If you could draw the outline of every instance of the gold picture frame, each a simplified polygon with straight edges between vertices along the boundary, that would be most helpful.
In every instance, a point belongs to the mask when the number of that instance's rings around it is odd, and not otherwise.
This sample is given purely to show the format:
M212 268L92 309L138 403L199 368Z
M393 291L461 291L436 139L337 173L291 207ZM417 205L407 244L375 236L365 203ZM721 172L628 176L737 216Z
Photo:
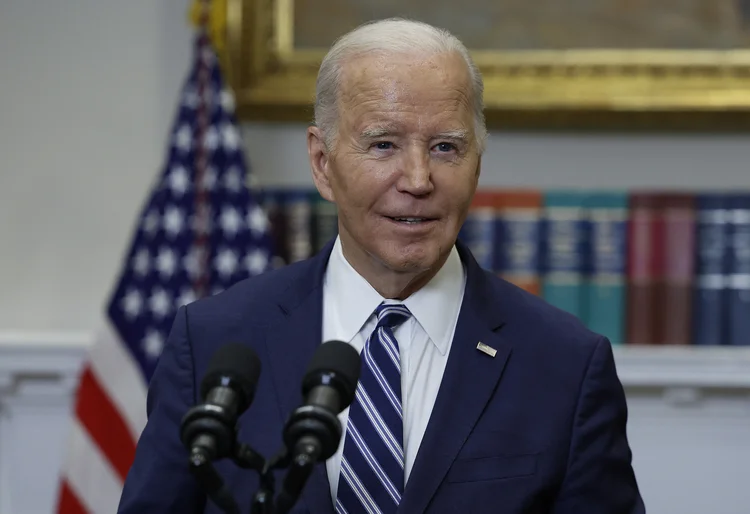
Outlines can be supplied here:
M542 50L507 51L470 49L484 76L486 113L489 127L515 129L561 129L727 130L744 130L750 128L750 50L619 50L597 49L549 51ZM294 0L227 0L227 73L237 99L238 116L241 120L310 122L317 70L325 50L294 49Z

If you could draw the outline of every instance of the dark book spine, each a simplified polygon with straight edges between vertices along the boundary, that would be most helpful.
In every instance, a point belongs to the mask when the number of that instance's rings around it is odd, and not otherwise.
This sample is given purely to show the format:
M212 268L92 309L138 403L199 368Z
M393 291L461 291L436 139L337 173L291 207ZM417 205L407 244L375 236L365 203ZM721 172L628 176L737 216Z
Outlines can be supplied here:
M693 345L720 345L726 343L725 323L726 301L725 287L728 281L727 269L728 257L728 212L725 194L700 194L696 201L697 214L696 219L696 275L693 290Z
M729 251L729 286L727 290L729 319L728 328L728 344L736 346L750 346L750 194L741 195L733 195L730 200L729 218L730 222Z

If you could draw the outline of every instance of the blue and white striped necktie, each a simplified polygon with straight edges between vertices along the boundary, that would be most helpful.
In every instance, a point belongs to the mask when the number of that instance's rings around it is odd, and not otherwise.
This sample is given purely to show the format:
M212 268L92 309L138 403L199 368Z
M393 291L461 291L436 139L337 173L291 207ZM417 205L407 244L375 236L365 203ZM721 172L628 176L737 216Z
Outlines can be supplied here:
M357 513L380 514L395 513L400 502L404 487L403 419L401 397L401 372L399 348L393 330L412 315L407 308L399 304L381 304L376 310L378 322L376 328L367 340L362 352L362 369L354 400L349 411L335 511L339 514L353 514Z

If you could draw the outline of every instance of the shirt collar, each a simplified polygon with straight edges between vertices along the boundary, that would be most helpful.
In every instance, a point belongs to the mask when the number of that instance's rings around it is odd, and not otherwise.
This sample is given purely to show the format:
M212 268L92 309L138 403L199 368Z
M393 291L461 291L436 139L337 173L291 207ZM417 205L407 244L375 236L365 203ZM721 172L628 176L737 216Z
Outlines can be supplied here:
M466 278L464 269L457 250L454 245L445 263L429 283L403 301L416 320L420 324L442 355L445 355L449 347L463 298ZM330 256L325 277L325 288L331 293L326 295L327 301L331 303L331 312L338 320L338 325L342 331L337 337L345 341L351 341L369 319L376 309L385 299L351 266L344 256L339 238L337 238Z

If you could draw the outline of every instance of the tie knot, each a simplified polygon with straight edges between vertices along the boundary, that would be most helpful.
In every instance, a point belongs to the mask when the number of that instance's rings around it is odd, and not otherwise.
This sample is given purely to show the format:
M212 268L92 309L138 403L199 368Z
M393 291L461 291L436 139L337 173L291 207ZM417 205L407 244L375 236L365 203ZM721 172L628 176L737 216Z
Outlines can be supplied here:
M378 319L377 328L383 327L387 327L392 329L397 327L409 318L411 314L407 307L401 304L389 304L381 303L375 311Z

